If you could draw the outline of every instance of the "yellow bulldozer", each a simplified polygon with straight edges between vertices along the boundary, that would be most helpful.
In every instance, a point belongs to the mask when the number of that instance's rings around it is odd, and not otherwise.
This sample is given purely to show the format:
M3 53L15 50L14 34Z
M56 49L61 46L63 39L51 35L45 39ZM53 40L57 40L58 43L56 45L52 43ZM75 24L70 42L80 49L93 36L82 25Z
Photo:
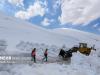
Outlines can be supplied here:
M77 52L78 51L83 54L87 56L90 55L92 49L93 50L97 50L94 48L95 46L94 44L93 47L89 47L88 48L87 43L79 43L79 47L74 47L72 48L72 52Z
M72 53L75 52L79 51L81 53L87 56L89 56L91 52L91 50L97 50L94 48L95 46L94 44L93 47L89 47L88 48L87 43L79 43L79 46L75 46L70 49L66 51L62 49L60 51L59 56L62 56L62 58L71 58L72 57Z

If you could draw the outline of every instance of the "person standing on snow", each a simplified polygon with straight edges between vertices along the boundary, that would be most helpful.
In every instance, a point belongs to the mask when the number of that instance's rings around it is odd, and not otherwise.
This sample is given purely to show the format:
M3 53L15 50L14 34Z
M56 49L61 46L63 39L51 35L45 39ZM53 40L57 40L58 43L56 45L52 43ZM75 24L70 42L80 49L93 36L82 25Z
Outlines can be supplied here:
M32 57L32 62L33 60L36 64L36 49L35 47L32 51L31 55Z
M47 62L48 56L48 51L47 53L48 49L46 49L44 53L44 57L42 60L43 62L44 58L46 62Z

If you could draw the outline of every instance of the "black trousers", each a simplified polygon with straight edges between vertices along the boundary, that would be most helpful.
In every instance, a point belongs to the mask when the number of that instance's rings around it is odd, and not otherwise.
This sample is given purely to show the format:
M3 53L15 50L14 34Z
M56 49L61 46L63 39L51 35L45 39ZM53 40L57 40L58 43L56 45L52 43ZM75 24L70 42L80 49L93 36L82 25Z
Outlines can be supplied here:
M32 56L32 61L36 62L36 56Z
M47 55L44 55L44 58L42 59L43 61L45 58L46 63L48 58Z

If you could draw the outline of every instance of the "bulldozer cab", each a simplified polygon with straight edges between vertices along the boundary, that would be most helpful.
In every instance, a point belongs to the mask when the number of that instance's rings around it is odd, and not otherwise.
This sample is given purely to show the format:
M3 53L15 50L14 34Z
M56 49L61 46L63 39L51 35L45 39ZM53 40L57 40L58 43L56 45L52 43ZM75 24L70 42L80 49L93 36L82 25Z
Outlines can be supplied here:
M91 50L92 49L87 47L87 43L79 43L79 52L86 55L89 55L91 51Z
M80 43L79 46L79 48L87 48L87 44L85 43Z

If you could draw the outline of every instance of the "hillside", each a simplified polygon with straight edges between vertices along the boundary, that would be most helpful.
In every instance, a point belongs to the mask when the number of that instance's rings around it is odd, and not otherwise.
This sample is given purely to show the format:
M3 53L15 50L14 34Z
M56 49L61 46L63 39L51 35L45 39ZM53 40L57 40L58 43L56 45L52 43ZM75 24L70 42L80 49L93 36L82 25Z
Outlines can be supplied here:
M99 47L100 39L100 35L98 35L91 33L78 30L74 29L66 28L56 28L58 29L53 29L52 32L59 34L61 34L63 36L68 37L66 36L72 37L78 41L81 42L85 42L89 44L96 44L97 47Z
M7 41L9 45L8 44L8 49L11 50L11 49L15 49L16 44L17 44L21 41L28 41L38 43L45 43L49 45L53 45L52 44L60 46L63 44L64 44L68 41L66 40L71 40L71 38L67 38L51 32L47 30L36 26L24 21L11 17L3 15L5 14L0 14L0 35L1 35L0 39L3 39ZM77 42L75 39L73 42Z
M73 57L71 59L71 63L69 64L58 64L57 62L51 63L50 62L44 63L37 63L32 65L28 64L0 64L0 75L57 75L55 74L59 75L63 74L64 75L99 75L100 73L100 59L99 55L100 51L100 36L94 34L81 31L72 29L58 29L50 30L44 29L40 27L33 25L25 21L20 20L9 16L7 16L2 13L0 13L0 40L6 40L7 42L7 49L6 51L7 53L12 51L13 52L17 54L17 50L18 51L21 53L22 53L21 51L25 52L30 53L31 49L30 47L30 50L23 49L20 47L19 45L17 49L16 46L17 45L21 42L19 41L29 42L27 47L28 49L30 45L30 42L35 43L36 47L38 48L37 55L37 60L38 58L42 59L43 55L43 51L40 50L50 47L49 48L49 56L52 56L55 57L51 59L56 60L56 56L58 55L59 49L60 48L65 44L67 49L73 47L74 45L78 45L79 42L84 42L88 43L89 46L91 46L95 44L97 51L92 51L92 53L88 57L79 53L73 53ZM42 48L41 45L37 45L40 44L42 43ZM50 45L56 45L52 47ZM31 46L34 47L34 45ZM19 50L20 48L22 49L20 50ZM26 45L23 47L25 47ZM51 57L47 57L49 58ZM55 47L56 46L58 47Z
M69 45L67 46L72 47L74 45L79 43L80 42L87 42L93 44L95 44L95 40L96 41L98 42L100 39L99 40L100 36L96 36L96 35L84 32L78 31L76 31L72 29L62 30L61 31L58 29L53 31L55 32L52 32L52 30L49 31L45 29L39 27L35 25L33 25L29 23L22 20L17 19L12 17L7 16L2 13L0 13L0 35L1 35L0 39L3 39L7 41L9 45L8 48L9 50L14 49L15 49L16 44L17 44L21 41L28 41L38 43L44 43L48 45L53 45L62 46L64 44ZM61 35L63 34L64 36ZM63 32L64 30L64 34Z

